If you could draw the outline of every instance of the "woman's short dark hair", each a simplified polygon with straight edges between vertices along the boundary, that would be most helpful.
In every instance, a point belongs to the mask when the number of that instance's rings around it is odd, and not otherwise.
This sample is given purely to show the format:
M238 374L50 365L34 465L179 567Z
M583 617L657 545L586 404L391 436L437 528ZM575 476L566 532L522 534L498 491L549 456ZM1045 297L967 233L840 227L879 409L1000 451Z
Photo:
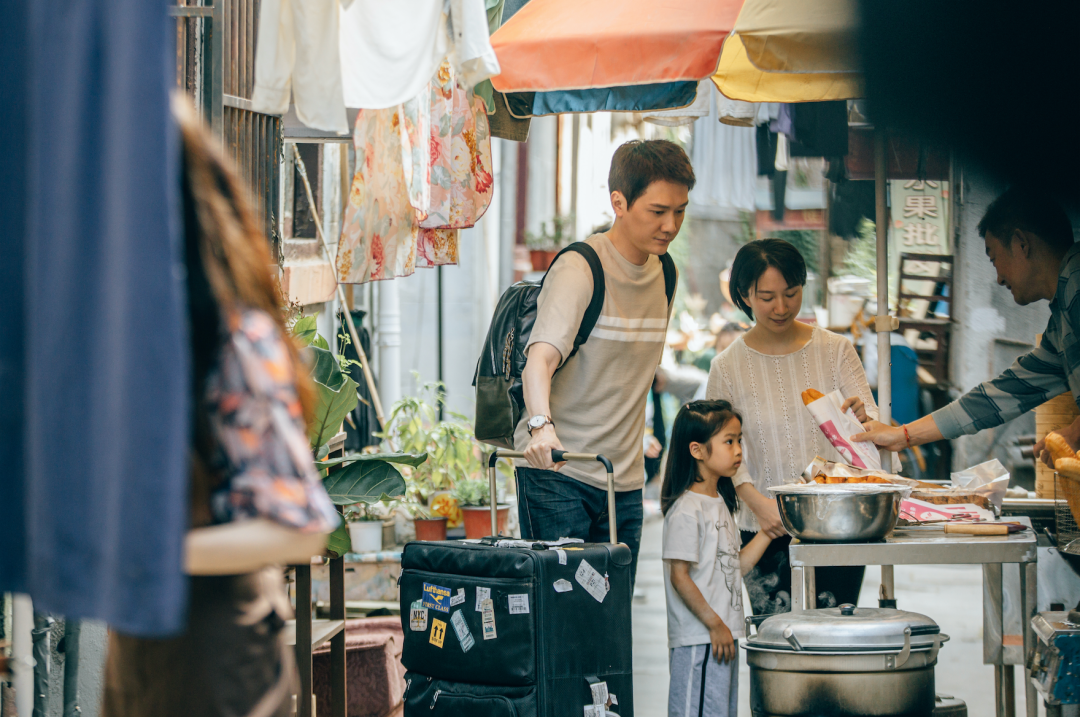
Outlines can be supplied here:
M665 516L674 503L694 484L702 480L698 473L696 460L690 453L690 443L705 444L733 419L742 420L741 416L727 400L701 400L691 402L682 407L673 424L661 494L661 509ZM718 482L718 491L732 514L738 511L738 499L731 477L721 476Z
M1074 241L1072 226L1068 216L1059 204L1042 193L1017 186L1009 189L991 203L978 225L979 235L984 238L990 232L1007 249L1011 244L1013 232L1018 229L1035 234L1057 252L1062 253L1070 249Z
M770 238L750 242L742 247L737 253L730 271L729 290L732 300L750 319L754 319L753 313L746 301L749 292L769 267L776 268L782 275L789 287L804 286L807 278L807 271L804 258L795 246L781 239Z
M697 181L688 156L680 146L668 140L634 140L623 144L614 152L608 176L609 191L618 191L625 197L628 209L641 196L652 182L662 180L684 185L691 191Z

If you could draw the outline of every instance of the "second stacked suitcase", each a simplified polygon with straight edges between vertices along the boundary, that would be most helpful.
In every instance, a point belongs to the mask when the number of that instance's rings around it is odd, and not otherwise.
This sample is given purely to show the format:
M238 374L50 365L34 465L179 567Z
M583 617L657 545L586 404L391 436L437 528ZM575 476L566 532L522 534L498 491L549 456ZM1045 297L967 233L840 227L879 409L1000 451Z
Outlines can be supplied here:
M401 658L406 670L405 717L460 715L480 717L562 717L582 714L585 707L595 702L590 683L604 682L615 699L608 709L621 717L633 716L630 551L625 545L576 543L552 547L530 542L528 547L497 547L488 538L482 543L461 541L413 542L405 546L399 585L405 639ZM483 598L491 599L485 621ZM511 456L512 452L500 451L492 457Z

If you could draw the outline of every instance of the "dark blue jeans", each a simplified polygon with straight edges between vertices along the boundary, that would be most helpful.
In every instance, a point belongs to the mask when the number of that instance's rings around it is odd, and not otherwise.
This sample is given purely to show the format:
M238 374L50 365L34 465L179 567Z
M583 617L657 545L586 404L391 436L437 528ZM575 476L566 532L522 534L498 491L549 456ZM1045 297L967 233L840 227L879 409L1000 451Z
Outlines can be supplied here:
M609 541L609 525L606 492L558 472L520 467L516 469L517 475L518 507L522 538L536 540L556 540L563 537L578 538L590 543L605 543ZM629 547L632 555L630 586L634 586L643 519L642 494L640 490L616 493L616 523L618 540Z

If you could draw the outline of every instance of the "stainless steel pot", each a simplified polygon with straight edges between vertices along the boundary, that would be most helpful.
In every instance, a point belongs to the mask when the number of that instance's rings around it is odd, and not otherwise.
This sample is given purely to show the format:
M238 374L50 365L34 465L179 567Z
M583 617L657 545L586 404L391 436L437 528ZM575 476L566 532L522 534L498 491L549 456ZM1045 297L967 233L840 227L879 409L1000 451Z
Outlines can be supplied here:
M899 516L900 504L905 494L911 492L908 487L882 484L829 485L807 484L774 486L768 489L776 498L781 518L788 532L800 540L811 542L864 542L884 539L893 529Z
M751 705L754 717L910 717L931 715L935 705L934 667L940 646L949 639L930 618L920 614L891 609L841 607L747 618L747 638L744 643L751 675ZM755 623L760 623L755 634L750 633Z

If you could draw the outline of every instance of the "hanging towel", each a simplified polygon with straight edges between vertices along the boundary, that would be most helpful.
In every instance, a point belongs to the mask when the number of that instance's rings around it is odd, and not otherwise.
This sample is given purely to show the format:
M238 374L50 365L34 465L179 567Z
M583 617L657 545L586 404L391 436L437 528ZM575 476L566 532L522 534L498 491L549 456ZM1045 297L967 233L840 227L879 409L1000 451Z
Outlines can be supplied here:
M693 124L695 120L709 114L709 106L715 86L709 78L698 83L696 95L693 103L687 107L671 110L666 110L648 113L643 117L644 121L663 126L681 126Z
M339 0L262 0L259 13L258 37L255 64L255 83L251 107L259 113L285 115L293 96L298 119L308 127L342 134L348 131L342 82L339 36Z
M345 105L351 108L372 109L387 109L408 102L420 94L450 49L446 28L443 0L352 0L350 6L342 12L340 38L342 71Z
M694 140L691 150L691 157L698 181L690 195L696 216L737 219L739 212L752 212L756 210L754 189L757 182L756 130L750 128L730 126L719 122L719 109L716 102L709 102L709 115L696 121L694 127Z

